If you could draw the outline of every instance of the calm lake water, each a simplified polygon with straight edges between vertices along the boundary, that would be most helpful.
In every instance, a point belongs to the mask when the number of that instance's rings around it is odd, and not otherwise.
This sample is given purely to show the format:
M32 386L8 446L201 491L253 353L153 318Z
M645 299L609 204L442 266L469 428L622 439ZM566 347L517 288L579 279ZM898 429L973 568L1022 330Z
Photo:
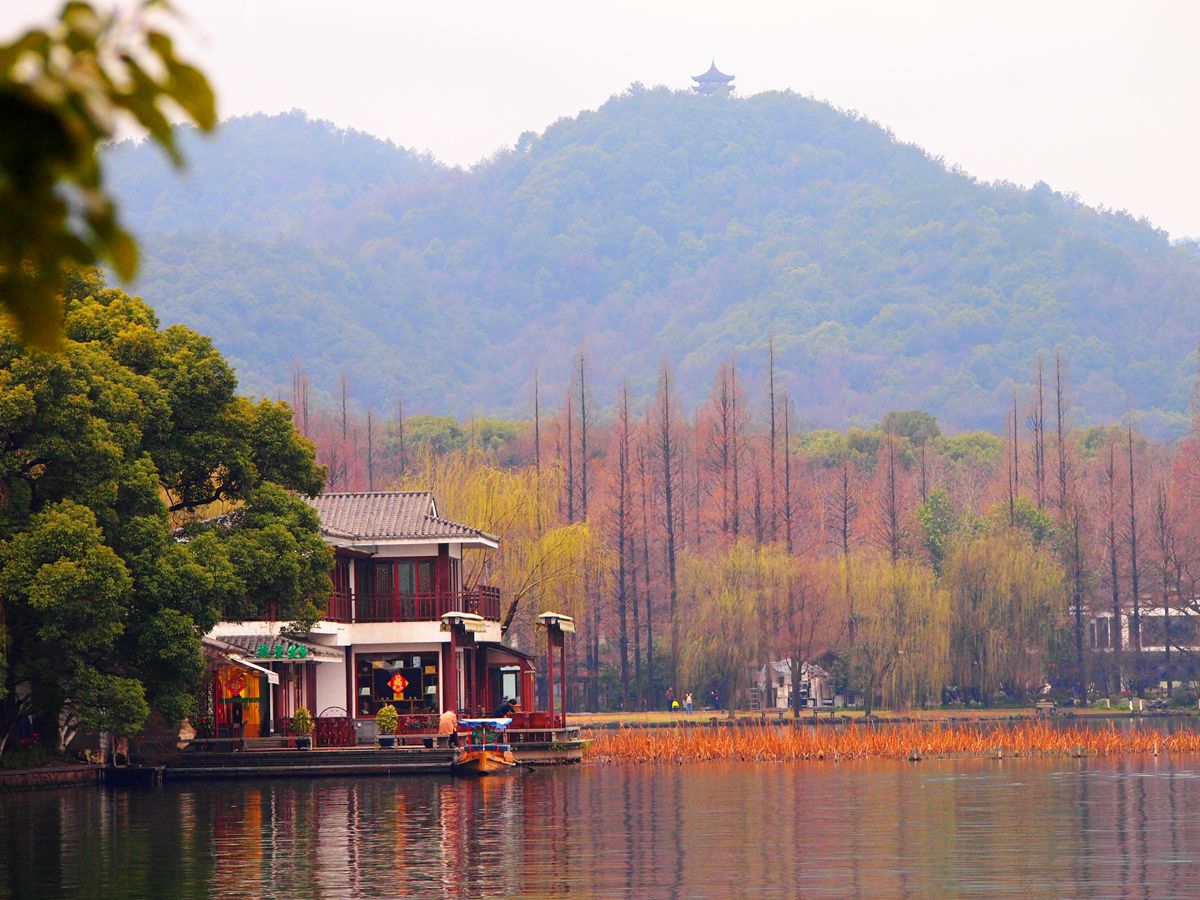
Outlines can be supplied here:
M1194 896L1200 883L1200 759L992 760L792 764L716 763L667 767L589 765L476 780L429 777L172 784L156 790L62 789L0 796L0 897L433 897L445 895L724 896L748 892L777 895Z

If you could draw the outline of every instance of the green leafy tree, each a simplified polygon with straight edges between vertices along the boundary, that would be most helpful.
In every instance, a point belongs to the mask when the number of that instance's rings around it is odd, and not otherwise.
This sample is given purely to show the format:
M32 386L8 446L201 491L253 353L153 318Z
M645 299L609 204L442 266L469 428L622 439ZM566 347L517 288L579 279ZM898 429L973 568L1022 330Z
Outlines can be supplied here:
M1061 540L1061 529L1053 517L1046 509L1040 508L1031 500L1025 497L1016 497L1013 504L1011 525L1026 532L1035 545L1057 546ZM995 530L1010 523L1010 511L1007 502L995 505L987 514L987 523Z
M57 724L60 713L67 711L67 720L106 728L115 724L124 727L148 712L140 682L97 670L95 663L113 652L125 630L133 594L133 579L120 557L104 543L104 536L91 509L67 499L50 506L30 519L28 528L0 546L0 586L11 645L23 651L10 656L7 675L15 682L40 686L29 698L29 710Z
M882 431L906 438L915 445L920 445L940 437L941 433L939 425L933 416L921 410L891 411L884 416L880 427Z
M446 416L419 415L408 418L405 423L406 439L412 447L439 453L466 449L468 442L467 432L454 418Z
M939 443L942 454L949 460L969 465L992 464L999 460L1003 447L1003 441L992 433L981 431L972 431L942 439Z
M958 524L958 518L948 493L942 488L937 488L931 492L927 500L917 507L917 516L923 535L923 542L933 568L939 576L942 571L942 564L946 554L950 540Z
M33 29L0 49L0 302L14 318L23 339L47 348L59 345L61 319L59 302L71 270L104 261L126 280L138 269L138 247L119 220L115 201L105 189L98 149L128 124L140 125L177 166L182 162L168 115L179 114L206 131L217 123L213 93L202 72L177 57L171 37L150 24L168 4L151 0L130 16L98 12L89 2L66 2L57 21L47 29Z
M241 619L266 613L303 622L312 620L328 594L331 558L313 510L291 492L314 493L322 488L323 471L314 464L312 446L294 431L286 405L239 398L233 373L208 340L180 326L160 330L152 309L139 299L106 287L90 270L69 279L61 352L51 354L27 347L13 332L0 329L0 613L6 628L0 696L0 742L20 715L34 713L56 724L63 741L76 726L135 732L153 707L170 722L188 714L203 666L199 637L222 618Z

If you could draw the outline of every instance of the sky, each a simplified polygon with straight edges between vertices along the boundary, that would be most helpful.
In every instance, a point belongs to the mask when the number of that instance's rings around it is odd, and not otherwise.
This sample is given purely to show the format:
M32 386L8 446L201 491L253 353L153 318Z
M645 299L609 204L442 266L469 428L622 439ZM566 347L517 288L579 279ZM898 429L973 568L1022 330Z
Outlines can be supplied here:
M216 84L222 116L296 109L421 150L451 164L468 166L561 117L596 107L634 82L683 89L715 59L721 70L735 75L739 95L787 89L860 113L978 178L1030 185L1041 181L1093 204L1144 217L1176 238L1200 238L1200 123L1196 113L1200 65L1200 2L1037 0L988 3L944 0L725 2L658 0L586 2L423 2L368 0L174 0L186 21L176 28L182 42ZM6 0L0 4L0 42L51 16L59 2Z

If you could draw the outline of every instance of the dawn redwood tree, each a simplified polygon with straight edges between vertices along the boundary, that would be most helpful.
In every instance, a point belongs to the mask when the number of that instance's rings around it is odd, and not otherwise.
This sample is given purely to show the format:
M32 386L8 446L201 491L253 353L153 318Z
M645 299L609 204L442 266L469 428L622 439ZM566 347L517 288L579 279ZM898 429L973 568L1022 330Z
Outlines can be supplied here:
M629 411L628 381L622 387L620 408L616 432L617 450L617 477L615 485L616 501L609 513L615 517L618 567L617 592L617 607L619 630L619 647L622 708L628 708L630 696L629 664L628 603L627 561L630 544L630 471L631 423Z
M1116 523L1116 478L1115 443L1110 438L1107 449L1107 462L1104 472L1107 491L1105 512L1107 517L1106 538L1106 548L1109 568L1108 575L1112 614L1110 639L1113 652L1113 675L1114 681L1113 692L1119 695L1124 686L1125 676L1123 661L1123 618L1121 606Z
M1129 547L1131 599L1131 619L1130 640L1133 645L1134 657L1134 688L1139 698L1144 697L1145 683L1145 670L1142 651L1143 643L1141 615L1141 598L1139 572L1139 550L1133 434L1132 425L1127 428L1127 457L1129 478L1128 489L1129 529L1128 533Z
M661 478L660 486L663 498L666 564L669 594L669 606L671 645L671 687L675 688L678 677L679 653L679 623L677 607L678 588L677 570L676 517L674 498L678 468L678 448L676 416L672 398L673 379L669 370L664 369L659 382L658 415L656 423L657 452Z
M650 422L648 417L643 432L643 442L635 448L635 458L637 462L641 516L641 569L643 576L643 595L646 613L646 676L644 702L649 707L655 703L655 691L654 630L653 623L654 595L651 588L650 541L651 530L649 508L652 490L649 478L649 459L651 449L648 445L652 439L650 435Z
M193 691L203 670L199 638L221 619L240 619L272 612L282 620L312 621L328 596L331 553L321 538L316 514L294 493L319 493L325 473L314 464L313 447L296 433L286 405L237 397L234 373L209 340L179 325L161 330L149 305L103 284L97 273L89 271L72 275L66 288L62 351L51 355L25 346L11 331L0 330L0 606L6 630L0 687L0 748L19 717L34 713L63 742L76 727L135 733L154 708L170 723L191 714Z
M901 502L897 477L896 462L895 436L889 431L886 436L886 464L883 468L883 481L879 494L879 520L877 528L878 539L894 564L898 562L902 553Z
M737 438L736 406L729 365L723 363L709 399L708 423L709 443L707 458L708 469L716 475L720 485L720 532L723 540L728 540L731 534L736 538L737 530L737 513L733 490L733 476L735 449Z

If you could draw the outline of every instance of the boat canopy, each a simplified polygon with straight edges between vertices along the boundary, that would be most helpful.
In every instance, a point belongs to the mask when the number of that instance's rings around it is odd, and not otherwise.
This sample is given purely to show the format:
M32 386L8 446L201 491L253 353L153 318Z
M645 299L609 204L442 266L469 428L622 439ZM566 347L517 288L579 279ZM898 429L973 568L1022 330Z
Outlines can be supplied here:
M505 730L512 722L512 718L478 718L476 719L459 719L458 724L467 728L484 727L499 731Z

